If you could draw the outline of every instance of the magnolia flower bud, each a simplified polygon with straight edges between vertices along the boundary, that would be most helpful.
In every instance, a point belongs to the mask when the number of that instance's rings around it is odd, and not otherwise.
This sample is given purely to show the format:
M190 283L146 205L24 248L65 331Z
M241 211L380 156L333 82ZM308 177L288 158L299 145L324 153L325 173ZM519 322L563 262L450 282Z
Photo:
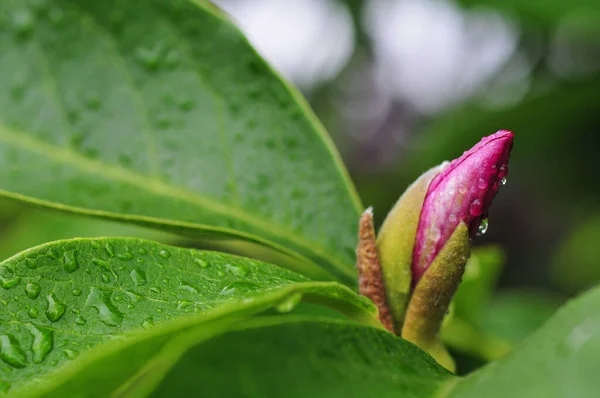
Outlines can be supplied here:
M388 329L426 350L444 366L452 368L454 363L439 340L439 331L443 318L448 309L451 299L459 284L469 255L470 241L480 231L483 222L486 226L488 209L500 186L504 184L508 170L507 165L513 142L513 134L508 131L501 131L482 139L478 144L450 163L446 162L426 172L412 185L404 193L387 216L377 238L377 263L366 266L367 256L359 256L358 263L361 286L383 286L385 294L378 293L375 303L388 320L385 324ZM359 243L358 253L365 252L366 243L363 238ZM375 297L373 290L365 291L360 292L369 297ZM363 272L376 267L380 272Z

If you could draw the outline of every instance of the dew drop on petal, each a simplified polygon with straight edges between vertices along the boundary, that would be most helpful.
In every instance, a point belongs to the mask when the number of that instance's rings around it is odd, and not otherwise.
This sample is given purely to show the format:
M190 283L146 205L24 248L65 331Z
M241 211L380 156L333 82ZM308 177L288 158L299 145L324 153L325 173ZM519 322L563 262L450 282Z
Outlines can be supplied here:
M504 186L507 184L507 179L508 178L505 177L501 178L500 183L503 187Z
M489 224L488 219L482 219L478 227L476 235L478 236L482 236L483 235L487 232Z
M474 217L480 216L482 214L483 208L482 202L478 199L475 199L471 204L469 210L469 214Z

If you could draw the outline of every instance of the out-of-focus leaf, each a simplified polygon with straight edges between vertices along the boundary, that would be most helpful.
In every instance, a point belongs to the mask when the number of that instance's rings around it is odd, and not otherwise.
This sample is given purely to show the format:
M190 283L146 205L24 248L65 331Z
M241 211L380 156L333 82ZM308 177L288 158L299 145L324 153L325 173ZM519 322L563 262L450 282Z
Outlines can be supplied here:
M538 329L552 316L564 301L559 296L546 292L538 290L533 290L529 291L504 291L495 296L488 306L484 314L481 325L485 333L489 334L513 343L519 343Z
M99 219L81 217L65 213L42 210L21 206L16 217L2 233L4 238L0 240L0 259L4 259L26 249L48 242L77 237L118 236L128 236L159 241L166 243L173 242L180 239L175 235L151 229Z
M471 256L466 266L462 281L453 299L454 311L454 317L462 319L470 323L475 326L480 326L483 317L487 310L488 305L504 262L504 256L500 247L488 246L473 249Z
M481 369L458 381L448 395L449 398L485 397L489 398L502 397L526 398L539 397L549 398L567 397L590 398L597 397L600 386L600 379L597 374L598 368L598 352L600 352L600 288L596 288L579 297L572 300L565 305L540 329L531 335L509 354L503 358L487 365ZM528 301L521 298L519 302L522 306L526 306Z
M355 281L354 256L356 223L361 209L360 201L332 142L298 91L288 85L260 58L237 28L209 2L184 0L104 1L74 0L8 0L0 3L0 68L8 78L0 79L0 194L34 204L53 207L67 211L147 225L183 233L251 240L318 264L337 277L350 283Z
M575 225L572 231L562 237L553 259L551 274L553 282L561 288L571 293L576 293L597 284L600 280L600 214L595 214L586 214L586 218L581 222Z

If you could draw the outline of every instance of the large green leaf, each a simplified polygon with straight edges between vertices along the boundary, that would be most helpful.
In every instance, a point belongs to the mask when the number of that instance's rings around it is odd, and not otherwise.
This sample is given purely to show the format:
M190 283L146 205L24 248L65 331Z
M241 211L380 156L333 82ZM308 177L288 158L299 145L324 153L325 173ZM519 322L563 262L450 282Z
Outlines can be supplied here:
M238 315L236 320L227 322L231 317L213 319L155 349L149 349L157 340L157 333L147 333L129 341L126 346L107 345L79 363L73 363L68 369L66 380L56 380L37 390L30 391L28 397L106 397L143 397L152 391L151 397L307 397L431 397L441 393L454 380L453 376L415 346L382 330L337 321L289 316L243 319Z
M237 28L209 2L185 0L7 0L0 2L0 69L11 79L0 79L0 194L21 200L84 214L129 221L188 233L249 239L313 260L347 281L356 280L353 267L356 223L361 205L335 148L299 93L287 84L258 56Z
M132 238L106 238L101 239L76 239L56 242L31 249L0 263L0 348L3 364L0 368L0 383L6 391L11 385L16 389L23 388L80 353L106 340L115 338L130 330L148 327L174 317L184 317L194 313L203 312L230 302L260 298L267 292L279 292L275 298L266 303L272 305L284 295L296 293L289 305L293 305L304 294L309 301L323 303L364 322L377 324L371 303L335 282L313 282L298 274L264 263L240 257L220 253L177 248Z
M500 360L490 364L459 381L448 396L457 398L480 397L525 397L529 398L542 397L546 398L559 397L597 397L600 390L600 379L597 374L598 364L598 354L600 350L600 288L596 288L580 297L569 302L561 309L539 330L524 341L522 345ZM523 301L523 305L527 305L527 301Z

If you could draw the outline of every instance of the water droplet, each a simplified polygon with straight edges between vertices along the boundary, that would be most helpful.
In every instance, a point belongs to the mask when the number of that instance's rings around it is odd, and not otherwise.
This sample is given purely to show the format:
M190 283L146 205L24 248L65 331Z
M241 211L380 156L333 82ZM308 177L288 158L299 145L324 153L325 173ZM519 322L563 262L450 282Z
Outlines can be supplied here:
M197 265L201 268L205 269L209 267L210 265L208 262L203 259L199 258L195 258L194 261L195 264Z
M115 256L115 252L113 247L111 243L107 242L105 245L105 249L109 257L111 258Z
M36 307L32 307L28 310L28 314L30 318L36 319L39 315L38 309Z
M178 300L177 305L177 310L184 310L192 306L194 304L190 301L186 300Z
M76 258L77 254L75 251L73 252L65 252L61 261L65 270L69 273L73 272L79 268L79 265Z
M134 270L130 272L130 277L133 282L136 286L140 286L146 284L147 281L145 272L140 269L136 268Z
M46 311L46 316L51 322L55 322L59 320L64 314L66 310L66 305L57 298L53 292L47 296L48 307Z
M35 299L39 296L41 289L40 285L36 283L28 283L25 288L26 293L29 298L31 299Z
M37 268L37 264L33 259L27 258L25 260L25 264L27 268L32 269L33 269Z
M10 278L4 277L0 277L0 284L3 288L8 290L9 289L19 284L21 280L21 277L15 276Z
M79 352L75 350L71 349L64 349L63 352L68 359L75 359L79 354Z
M287 313L293 310L298 304L301 300L302 299L302 295L300 293L296 293L291 295L275 306L276 311L283 313Z
M110 282L110 278L109 275L105 274L102 274L101 276L102 280L104 283L108 283Z
M85 325L87 322L88 321L84 318L80 316L79 316L74 320L75 324L80 325Z
M76 314L80 314L81 311L80 310L76 308L72 308L71 311L72 313Z
M123 317L123 315L110 300L110 293L106 291L93 287L92 287L86 301L86 305L93 307L99 312L99 319L104 323L110 326L117 326L121 324Z
M143 296L140 295L136 293L130 291L126 291L125 294L132 302L138 302L142 300Z
M143 321L144 322L140 325L144 328L147 329L153 326L154 324L153 318L150 317Z
M487 189L488 184L487 183L485 179L479 177L477 185L479 189L483 190Z
M125 253L118 254L117 256L120 260L124 260L125 261L130 260L134 258L134 256L133 254L129 252L125 252Z
M236 295L240 293L244 293L256 290L259 286L253 282L243 281L236 281L224 287L219 294L221 296L232 296Z
M503 186L505 186L507 183L507 179L506 177L502 177L500 180L500 184Z
M502 165L504 166L501 166L498 172L498 176L499 178L503 178L507 176L508 172L508 168L507 165Z
M482 219L478 227L476 234L478 236L484 235L487 232L489 224L488 219Z
M72 290L72 294L75 296L80 296L82 294L82 290L77 288Z
M157 287L154 287L150 288L150 291L154 293L159 294L161 293L161 289Z
M437 242L440 240L441 236L441 232L439 228L432 228L429 233L428 236L429 240L433 242Z
M32 349L33 359L33 363L41 363L45 359L52 349L54 340L53 331L49 329L45 328L39 328L33 325L29 325L29 330L33 337Z
M164 259L167 259L171 256L170 252L164 249L162 250L160 250L158 254L160 254L158 255Z
M147 254L147 250L143 248L139 248L138 250L138 254L143 255Z
M466 194L468 190L467 186L463 185L459 185L458 188L458 192L462 195Z
M189 292L193 294L198 294L198 290L192 286L188 284L181 284L180 286L179 284L179 289Z
M232 274L233 275L241 277L247 276L249 273L247 266L243 265L236 265L226 264L225 266L228 272Z
M471 204L469 210L469 214L474 217L480 216L482 214L483 210L483 206L482 202L478 199L475 199Z
M46 254L49 258L53 259L57 259L58 257L58 255L55 249L54 248L50 248L47 252Z
M27 364L26 356L24 352L13 335L8 334L0 335L0 357L3 361L12 366L16 368L24 368Z

